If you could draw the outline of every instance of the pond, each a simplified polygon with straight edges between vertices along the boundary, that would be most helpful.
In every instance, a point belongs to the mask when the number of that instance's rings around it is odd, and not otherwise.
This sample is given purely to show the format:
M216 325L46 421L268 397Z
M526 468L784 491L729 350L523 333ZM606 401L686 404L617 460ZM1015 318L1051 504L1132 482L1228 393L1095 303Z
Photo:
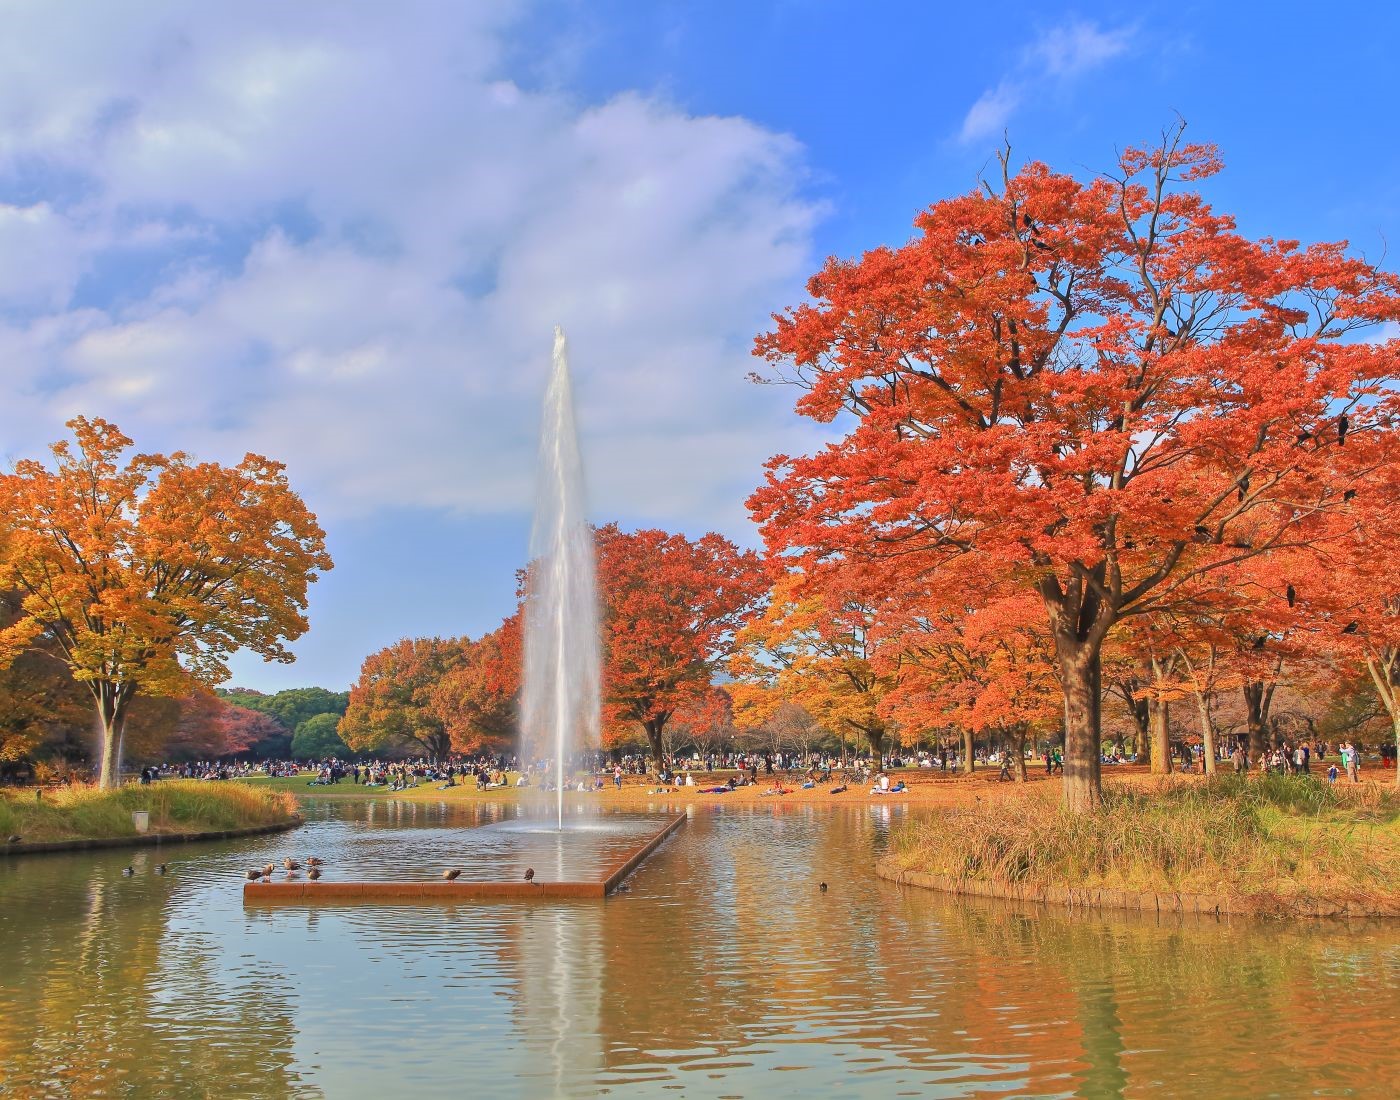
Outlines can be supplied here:
M804 1096L1391 1096L1400 1077L1400 930L1388 925L1225 923L1056 913L897 888L870 873L898 806L701 808L638 869L627 891L605 901L244 907L242 871L286 855L324 857L328 878L435 872L453 857L455 831L512 817L511 808L382 803L312 803L310 823L294 833L190 846L0 860L0 1094L217 1096Z

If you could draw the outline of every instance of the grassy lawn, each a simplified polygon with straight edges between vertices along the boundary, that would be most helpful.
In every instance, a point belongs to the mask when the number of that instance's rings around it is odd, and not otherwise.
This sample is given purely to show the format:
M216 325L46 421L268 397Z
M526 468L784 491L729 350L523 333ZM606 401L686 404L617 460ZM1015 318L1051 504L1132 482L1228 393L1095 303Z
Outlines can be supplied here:
M30 843L83 839L105 839L138 835L131 817L133 810L150 812L150 833L211 832L282 823L296 813L296 802L281 790L239 782L207 782L191 780L165 780L149 786L128 785L118 790L101 791L93 787L73 787L44 792L37 800L33 790L7 791L0 795L0 841L15 834Z
M1103 812L1082 817L1066 814L1054 799L1039 797L952 809L948 814L911 821L891 838L891 861L901 869L1010 884L1230 895L1237 898L1309 897L1333 900L1400 899L1400 796L1378 784L1332 786L1304 777L1274 776L1244 780L1231 776L1205 782L1164 781L1155 788L1106 788Z

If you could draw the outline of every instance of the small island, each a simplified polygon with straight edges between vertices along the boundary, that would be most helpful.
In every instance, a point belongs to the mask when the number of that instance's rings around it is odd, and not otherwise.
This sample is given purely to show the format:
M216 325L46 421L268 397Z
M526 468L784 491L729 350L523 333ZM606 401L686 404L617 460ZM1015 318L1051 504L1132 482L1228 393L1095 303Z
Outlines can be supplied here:
M877 866L883 878L950 892L1064 905L1166 912L1266 916L1400 916L1400 795L1374 784L1339 787L1303 776L1269 775L1248 779L1226 775L1203 781L1162 778L1151 787L1106 783L1101 813L1074 815L1055 799L1032 793L1019 799L991 800L912 820L892 834L890 849Z
M70 847L117 846L243 834L287 828L300 823L296 800L284 791L237 782L211 782L195 780L164 780L148 785L129 785L105 790L85 785L35 791L20 790L0 792L0 829L7 852L44 851ZM147 828L139 831L133 813L149 813Z

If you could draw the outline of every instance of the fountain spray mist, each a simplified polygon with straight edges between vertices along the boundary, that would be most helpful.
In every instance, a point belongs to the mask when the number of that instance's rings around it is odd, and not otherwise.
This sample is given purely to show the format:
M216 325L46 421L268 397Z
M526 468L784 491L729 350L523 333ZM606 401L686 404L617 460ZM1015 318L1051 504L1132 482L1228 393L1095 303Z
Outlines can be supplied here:
M536 506L530 546L531 565L527 582L524 691L522 722L525 743L535 758L548 749L553 752L559 828L563 827L564 760L568 753L596 739L599 723L600 671L598 606L596 593L594 544L585 513L582 466L578 447L566 342L562 328L554 327L553 371L545 399L538 461Z

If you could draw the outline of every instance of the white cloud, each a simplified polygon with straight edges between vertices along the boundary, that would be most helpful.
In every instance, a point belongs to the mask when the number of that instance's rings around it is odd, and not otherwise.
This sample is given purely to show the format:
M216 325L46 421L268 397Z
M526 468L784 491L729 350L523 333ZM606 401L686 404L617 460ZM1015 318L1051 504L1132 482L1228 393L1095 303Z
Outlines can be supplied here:
M0 408L0 436L9 455L37 453L76 411L110 417L147 449L178 447L225 460L251 448L283 460L314 507L330 518L407 505L491 513L528 507L538 412L555 320L569 328L596 511L737 523L737 502L768 454L799 445L787 396L747 385L750 340L772 309L800 295L817 207L803 195L801 147L742 118L696 118L665 102L629 94L594 106L519 86L501 66L513 5L359 6L328 20L326 8L92 7L84 25L47 6L21 7L0 46L0 188L21 177L52 196L28 206L0 206L0 379L15 398ZM87 272L97 280L78 305L73 292ZM111 265L136 253L134 275Z
M1076 22L1066 26L1052 28L1030 51L1033 58L1044 65L1045 70L1051 75L1060 78L1074 78L1126 52L1134 35L1130 28L1104 30L1092 23Z
M1021 101L1021 89L1012 81L1003 81L993 88L988 89L971 107L964 118L959 136L960 140L966 142L997 134L1003 131L1011 115Z
M1052 28L1024 50L1015 68L976 100L964 117L958 137L961 142L980 140L1003 131L1013 113L1036 91L1065 87L1078 78L1129 51L1136 31L1132 26L1106 30L1091 22L1076 21Z

